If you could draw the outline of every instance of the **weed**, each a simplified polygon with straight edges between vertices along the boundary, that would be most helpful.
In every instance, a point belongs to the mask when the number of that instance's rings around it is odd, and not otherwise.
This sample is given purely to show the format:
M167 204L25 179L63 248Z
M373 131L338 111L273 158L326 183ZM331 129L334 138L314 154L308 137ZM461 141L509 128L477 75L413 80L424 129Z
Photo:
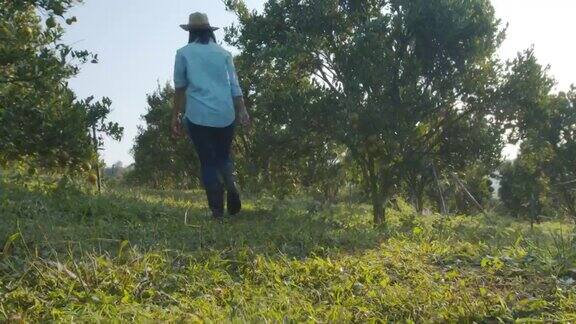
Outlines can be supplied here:
M407 206L390 211L387 229L375 229L370 223L371 216L368 206L347 204L311 208L306 199L292 199L279 203L265 197L250 199L243 214L222 224L213 223L207 215L203 195L199 192L110 189L102 197L79 189L70 182L43 186L39 184L25 186L13 181L2 183L0 195L0 243L3 248L0 260L0 321L136 321L203 322L361 322L382 321L429 322L576 321L576 286L571 276L575 261L573 229L569 225L549 222L537 225L532 231L528 224L493 215L443 217L438 215L419 217Z

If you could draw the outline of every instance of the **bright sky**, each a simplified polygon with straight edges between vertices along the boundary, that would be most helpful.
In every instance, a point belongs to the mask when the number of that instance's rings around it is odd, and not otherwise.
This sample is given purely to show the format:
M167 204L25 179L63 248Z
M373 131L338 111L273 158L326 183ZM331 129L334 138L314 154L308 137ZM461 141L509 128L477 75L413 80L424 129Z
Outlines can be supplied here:
M169 0L165 1L149 0L84 0L85 4L74 9L71 13L80 20L68 30L65 40L79 49L87 49L99 54L100 64L84 66L80 75L71 82L71 86L81 98L93 95L98 98L106 96L113 100L113 111L110 118L125 127L125 136L122 142L107 141L103 157L108 165L120 160L126 165L133 162L130 150L139 125L143 123L140 117L146 111L146 95L171 79L175 51L186 43L188 35L177 26L187 21L188 14L195 11L207 12L213 25L222 27L230 25L235 19L234 15L225 11L222 2L218 0ZM576 0L492 0L500 18L509 25L506 41L501 50L502 58L513 58L518 51L534 45L537 55L542 63L551 65L553 74L558 81L558 89L566 89L576 81L576 61L574 57L576 46L572 39L570 31L576 30L576 21L572 18L576 9ZM260 9L265 0L245 0L249 8ZM505 153L512 157L516 149L510 147ZM216 35L221 41L224 33L221 29Z

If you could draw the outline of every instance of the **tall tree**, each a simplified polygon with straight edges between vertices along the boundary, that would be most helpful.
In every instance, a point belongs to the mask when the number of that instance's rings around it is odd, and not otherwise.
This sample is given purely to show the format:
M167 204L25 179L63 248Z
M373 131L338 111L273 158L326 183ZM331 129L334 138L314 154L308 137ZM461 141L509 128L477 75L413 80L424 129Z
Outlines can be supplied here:
M540 201L551 200L558 201L568 214L576 218L576 196L574 189L576 182L576 96L574 87L567 93L551 93L554 81L548 74L548 69L539 64L532 49L518 55L516 59L509 63L504 83L499 92L503 104L496 114L504 121L510 135L510 142L521 142L519 159L515 164L516 175L519 171L532 180L523 180L513 176L515 172L508 172L507 180L510 184L510 188L521 186L522 182L533 181L531 197L516 194L503 187L501 193L505 197L513 195L525 205L538 206L533 200ZM510 208L515 208L515 204L511 204ZM543 208L537 207L537 212Z
M472 122L466 126L475 127L474 122L482 123L491 112L490 98L497 83L494 53L503 38L489 0L454 1L448 0L376 0L364 1L342 0L297 1L291 0L269 0L262 13L249 13L242 1L228 1L228 6L240 16L240 24L228 30L231 43L242 50L242 57L259 68L260 72L273 80L268 84L283 84L285 88L294 86L285 82L294 74L320 95L303 106L294 104L299 98L284 98L280 104L290 108L289 116L306 111L309 120L314 121L325 138L347 148L347 152L361 168L364 181L370 189L375 223L380 224L385 221L385 205L405 179L412 164L416 161L434 161L439 159L438 147L443 139L443 134L464 119ZM461 136L470 136L465 129Z
M81 163L95 158L89 130L93 123L105 121L110 111L102 108L102 103L94 107L85 101L78 101L74 93L68 88L68 80L79 72L80 66L87 62L97 62L97 56L82 50L75 50L61 41L64 31L62 24L72 25L77 18L67 16L67 11L79 1L68 0L24 0L20 1L0 0L0 161L28 159L47 166L60 167ZM116 124L105 123L107 127L99 127L103 132L116 138L121 137L122 129ZM106 105L107 99L102 102Z
M424 198L427 194L436 204L439 211L452 211L461 213L477 211L480 203L489 201L491 194L488 182L490 175L500 166L503 143L502 130L498 124L493 122L493 118L483 118L476 120L477 116L471 116L467 118L463 118L441 133L439 143L432 153L433 159L417 159L406 165L406 179L407 191L414 201L417 210L422 211Z
M134 170L127 176L128 180L136 184L145 185L157 188L192 188L198 186L198 179L199 163L192 146L187 136L179 139L172 138L170 131L170 123L174 90L171 86L167 85L159 89L147 97L148 106L146 114L142 116L146 124L145 127L141 127L134 143L132 150L135 161Z
M245 100L256 123L248 130L239 128L235 149L240 183L254 190L264 189L281 198L300 188L321 194L322 198L331 199L337 192L343 179L343 166L341 156L343 148L331 140L321 128L325 127L315 118L310 118L319 112L312 104L323 96L322 92L315 89L305 75L297 71L284 75L280 83L273 72L267 66L253 60L249 57L241 55L236 60L236 65L245 94Z

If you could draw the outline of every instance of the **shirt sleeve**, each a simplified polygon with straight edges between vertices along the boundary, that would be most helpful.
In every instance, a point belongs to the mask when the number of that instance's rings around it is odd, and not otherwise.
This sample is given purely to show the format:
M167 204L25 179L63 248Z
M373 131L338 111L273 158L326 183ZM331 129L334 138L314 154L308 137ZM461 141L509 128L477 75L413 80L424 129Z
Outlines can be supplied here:
M230 54L228 57L227 68L231 87L231 91L232 97L238 97L243 96L243 93L241 88L239 82L234 64L232 55Z
M182 52L177 52L175 61L174 72L174 82L175 88L184 88L188 86L187 71L186 62L184 56L180 53Z

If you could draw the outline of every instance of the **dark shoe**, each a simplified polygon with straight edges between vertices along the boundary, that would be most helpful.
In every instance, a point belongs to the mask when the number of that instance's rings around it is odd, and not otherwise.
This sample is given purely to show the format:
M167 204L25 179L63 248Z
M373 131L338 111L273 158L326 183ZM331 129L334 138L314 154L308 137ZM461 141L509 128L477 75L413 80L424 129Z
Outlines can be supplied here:
M224 212L222 211L216 210L212 210L212 218L213 218L220 221L224 219Z
M232 216L237 215L242 209L240 196L236 185L234 173L234 164L230 161L224 164L220 169L221 174L223 182L227 191L227 206L228 214Z
M234 190L229 190L227 193L227 208L229 215L233 216L237 214L241 211L242 207L240 195L239 195L238 191Z
M223 189L217 189L215 190L206 190L207 197L208 199L208 203L209 207L212 212L212 216L216 219L222 219L224 214L224 193Z

